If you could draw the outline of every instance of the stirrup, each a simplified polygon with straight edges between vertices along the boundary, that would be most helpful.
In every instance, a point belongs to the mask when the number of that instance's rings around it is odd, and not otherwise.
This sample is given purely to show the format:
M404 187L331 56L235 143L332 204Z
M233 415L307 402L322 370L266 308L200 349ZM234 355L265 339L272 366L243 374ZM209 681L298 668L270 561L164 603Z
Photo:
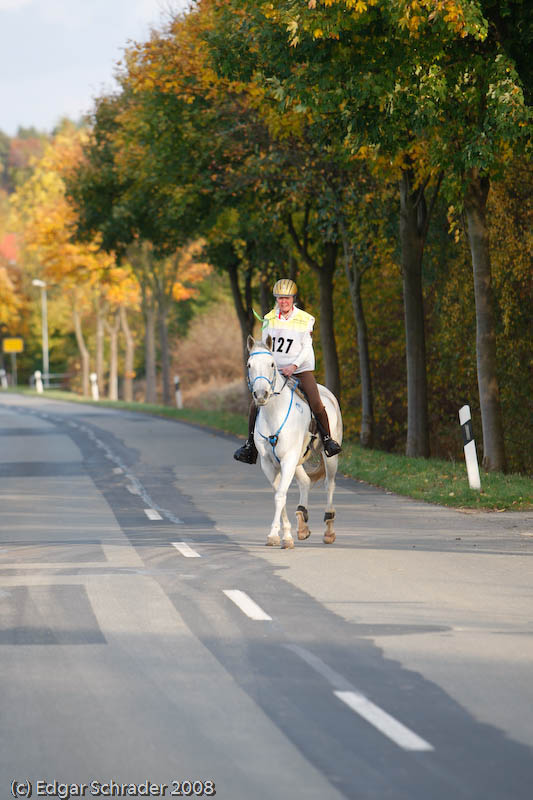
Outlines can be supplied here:
M255 464L258 456L258 452L253 439L248 439L234 454L234 459L249 464Z
M333 439L327 435L323 435L322 440L323 444L325 453L328 458L339 454L342 449L340 445Z

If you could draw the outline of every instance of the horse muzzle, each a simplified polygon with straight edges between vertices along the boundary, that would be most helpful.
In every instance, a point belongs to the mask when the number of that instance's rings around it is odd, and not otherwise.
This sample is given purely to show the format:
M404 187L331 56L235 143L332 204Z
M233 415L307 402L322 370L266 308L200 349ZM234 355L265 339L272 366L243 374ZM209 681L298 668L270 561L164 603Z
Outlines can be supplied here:
M267 391L255 390L253 393L254 400L257 406L264 406L267 402L271 394Z

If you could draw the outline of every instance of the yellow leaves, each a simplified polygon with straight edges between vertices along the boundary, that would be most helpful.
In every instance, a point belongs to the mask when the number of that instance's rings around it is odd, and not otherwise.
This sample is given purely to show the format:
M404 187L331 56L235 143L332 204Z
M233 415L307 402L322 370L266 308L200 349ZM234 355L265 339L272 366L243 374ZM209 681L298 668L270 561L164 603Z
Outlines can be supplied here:
M138 308L140 303L140 288L138 283L132 272L130 265L129 264L119 267L114 267L107 270L105 276L105 283L99 283L104 296L109 303L114 306L126 305L129 309Z
M299 41L299 37L297 34L299 27L299 21L293 18L286 23L286 27L287 31L290 35L290 46L293 47L297 45Z
M59 133L47 147L42 158L37 164L31 178L12 195L13 222L22 239L24 251L31 253L44 269L47 277L54 281L77 283L84 280L92 271L101 269L111 261L110 255L100 253L97 241L82 245L75 243L72 235L76 220L76 215L66 196L64 177L81 159L81 144L87 135L72 128Z
M427 23L431 24L444 23L451 32L463 38L470 34L483 40L485 34L480 23L484 21L479 13L479 19L475 17L476 11L472 4L468 4L461 0L402 0L398 5L400 9L399 26L408 30L413 37L417 38L423 25Z
M364 2L364 0L346 0L346 7L349 9L361 14L368 10L369 2Z
M21 305L21 302L16 290L16 286L11 278L7 267L0 266L0 323L6 323L11 329L13 325L19 318L18 312Z
M313 32L313 38L318 39L323 37L323 32L320 28L316 28Z

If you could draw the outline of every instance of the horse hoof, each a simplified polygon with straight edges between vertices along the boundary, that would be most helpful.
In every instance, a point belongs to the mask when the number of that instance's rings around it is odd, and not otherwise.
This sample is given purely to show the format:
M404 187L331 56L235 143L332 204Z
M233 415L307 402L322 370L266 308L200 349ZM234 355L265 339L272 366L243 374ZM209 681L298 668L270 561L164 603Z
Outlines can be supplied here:
M331 532L329 533L325 533L323 539L324 543L327 544L331 544L335 541L336 537L336 536L335 532Z
M291 536L290 540L289 538L285 539L285 537L282 542L282 549L290 549L294 548L294 541Z
M279 535L274 535L270 534L267 538L266 546L279 546L281 541Z
M310 536L311 532L307 524L308 518L307 510L302 506L296 511L296 515L298 523L298 527L297 534L299 540L305 540Z

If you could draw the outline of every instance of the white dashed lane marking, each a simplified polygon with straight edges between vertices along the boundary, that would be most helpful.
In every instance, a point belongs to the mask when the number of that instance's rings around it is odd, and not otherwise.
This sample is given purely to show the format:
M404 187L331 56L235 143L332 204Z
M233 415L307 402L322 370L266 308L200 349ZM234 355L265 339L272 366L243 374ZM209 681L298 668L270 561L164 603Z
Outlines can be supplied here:
M224 594L233 602L249 617L254 620L264 621L273 619L267 614L243 591L234 589L232 590L223 590Z
M356 713L403 749L414 751L430 751L435 750L433 746L375 704L353 686L348 680L307 649L294 644L289 644L285 646L297 655L326 680L333 687L335 696L343 702Z
M335 691L334 694L354 711L375 727L383 734L404 749L414 751L430 751L434 750L433 746L408 728L360 693L352 691Z
M187 543L183 542L172 542L172 544L184 557L191 558L201 558L200 554L191 548Z
M306 649L295 645L286 645L310 666L324 677L334 687L334 695L358 715L403 749L411 751L434 751L432 745L367 698L338 673ZM142 485L128 473L127 469L105 444L95 436L91 430L74 422L69 422L70 427L81 429L100 448L106 451L107 457L121 465L112 469L115 474L125 474L130 481L126 488L133 494L145 495L149 499ZM223 590L224 594L250 618L259 621L268 621L273 619L243 591L236 589ZM170 543L186 558L199 558L202 557L185 542ZM144 512L150 521L164 520L161 515L155 508L143 508ZM169 514L170 519L177 524L183 522ZM49 415L41 413L40 418L48 419Z

